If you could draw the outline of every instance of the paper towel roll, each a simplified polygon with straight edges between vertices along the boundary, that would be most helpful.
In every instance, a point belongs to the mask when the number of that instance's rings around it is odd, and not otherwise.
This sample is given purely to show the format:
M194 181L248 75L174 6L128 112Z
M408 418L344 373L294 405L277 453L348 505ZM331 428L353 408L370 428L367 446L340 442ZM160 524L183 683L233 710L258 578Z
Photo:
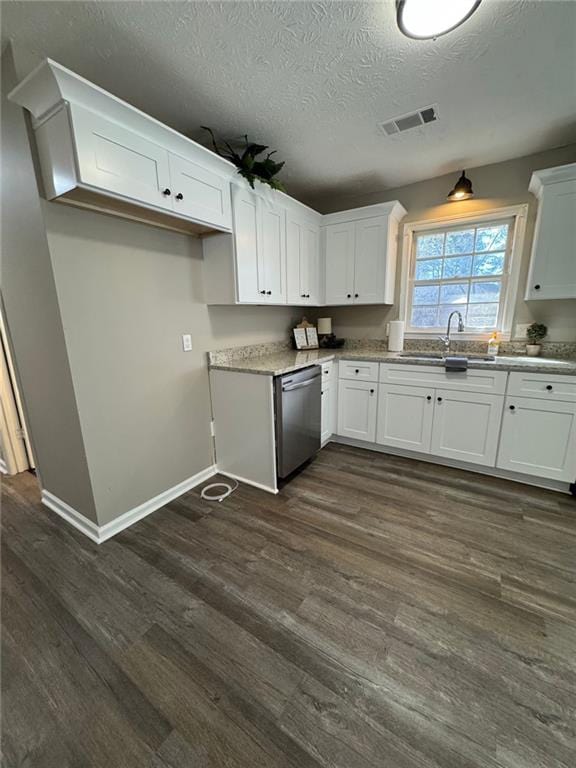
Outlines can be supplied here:
M323 335L328 335L332 333L332 318L318 318L317 324L318 334Z
M390 351L399 352L403 350L404 340L404 333L405 323L401 320L397 320L389 322L388 350Z

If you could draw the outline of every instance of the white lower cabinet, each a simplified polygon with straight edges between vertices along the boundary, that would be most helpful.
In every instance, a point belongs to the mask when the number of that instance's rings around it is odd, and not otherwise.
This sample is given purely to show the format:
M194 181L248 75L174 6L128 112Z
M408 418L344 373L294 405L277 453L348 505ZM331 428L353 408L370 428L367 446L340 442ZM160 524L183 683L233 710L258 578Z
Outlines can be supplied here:
M506 400L497 466L502 469L560 481L574 482L576 478L576 403L564 402L548 402L542 399L509 396Z
M488 466L495 466L503 402L503 396L438 389L435 393L435 398L431 445L431 453L438 456Z
M377 398L377 383L340 379L338 389L338 434L345 437L374 443L376 432Z
M376 443L426 453L430 453L434 406L434 390L430 388L416 387L408 387L380 384L379 386Z
M321 441L323 445L329 440L334 432L334 410L335 392L333 382L329 380L322 382L321 397Z

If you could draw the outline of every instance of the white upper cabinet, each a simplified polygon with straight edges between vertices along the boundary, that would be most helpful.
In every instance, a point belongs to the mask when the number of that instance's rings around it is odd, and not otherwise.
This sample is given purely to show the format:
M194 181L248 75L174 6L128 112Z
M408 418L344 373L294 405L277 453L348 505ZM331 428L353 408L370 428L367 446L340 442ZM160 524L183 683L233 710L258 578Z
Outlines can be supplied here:
M539 202L529 274L526 292L526 299L549 299L576 298L576 163L536 172L532 176L529 189L538 198Z
M216 230L231 231L230 181L236 171L232 164L56 63L47 59L12 91L8 98L31 111L46 197L142 221L159 226L202 234Z
M280 206L265 199L258 198L259 219L261 234L258 245L258 283L259 293L267 303L277 304L286 302L286 249L285 226L285 210Z
M233 195L233 212L237 290L236 295L239 303L262 303L262 298L260 284L264 282L264 276L259 276L260 265L259 255L261 251L259 244L261 233L259 223L258 200L248 189L234 186ZM206 252L207 248L216 244L216 237L206 239L204 245L204 253L207 267L218 267L216 256ZM229 248L232 260L233 247L232 236L223 236L217 236L223 248Z
M399 222L406 213L405 209L397 202L361 208L324 216L324 258L326 289L326 304L392 304L394 300L394 290Z
M100 190L105 190L132 200L172 210L171 180L169 154L166 149L143 138L128 129L79 106L70 105L70 119L76 147L78 182ZM61 117L66 120L66 114L63 110Z
M355 235L353 223L331 224L324 228L324 247L326 298L326 304L353 304L354 276L354 239Z
M287 272L287 300L289 304L302 305L318 305L320 301L320 265L319 261L320 215L313 219L305 213L288 208L286 212L286 250Z
M199 218L227 230L230 226L231 214L231 207L230 184L221 177L198 164L174 154L169 153L170 187L172 195L174 212L179 215L194 218Z

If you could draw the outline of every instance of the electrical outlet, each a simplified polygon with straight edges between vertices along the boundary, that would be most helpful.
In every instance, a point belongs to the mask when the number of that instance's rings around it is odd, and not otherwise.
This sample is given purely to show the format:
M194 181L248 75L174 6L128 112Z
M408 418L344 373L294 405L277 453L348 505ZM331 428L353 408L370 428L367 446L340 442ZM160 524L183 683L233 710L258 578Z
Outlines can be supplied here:
M182 342L183 350L184 352L188 352L192 350L192 338L190 334L183 334L182 337Z
M514 338L519 339L525 339L527 330L530 324L528 323L516 323L515 329Z

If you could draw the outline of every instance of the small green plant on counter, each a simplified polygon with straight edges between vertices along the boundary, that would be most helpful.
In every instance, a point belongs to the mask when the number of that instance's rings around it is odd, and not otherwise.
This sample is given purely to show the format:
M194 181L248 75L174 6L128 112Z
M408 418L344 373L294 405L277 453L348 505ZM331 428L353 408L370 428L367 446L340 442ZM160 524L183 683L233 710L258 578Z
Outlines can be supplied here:
M539 344L546 337L548 328L544 324L540 324L535 322L530 325L527 330L526 335L529 343L534 345Z
M285 164L284 162L277 162L271 158L275 151L269 152L264 159L257 160L256 158L267 150L267 146L249 142L248 135L244 135L245 145L241 154L233 149L231 145L225 141L223 143L225 150L220 147L211 128L205 126L201 126L203 130L208 131L211 137L213 149L220 156L232 162L237 168L240 175L247 180L253 190L256 179L276 190L285 191L281 182L275 178Z

